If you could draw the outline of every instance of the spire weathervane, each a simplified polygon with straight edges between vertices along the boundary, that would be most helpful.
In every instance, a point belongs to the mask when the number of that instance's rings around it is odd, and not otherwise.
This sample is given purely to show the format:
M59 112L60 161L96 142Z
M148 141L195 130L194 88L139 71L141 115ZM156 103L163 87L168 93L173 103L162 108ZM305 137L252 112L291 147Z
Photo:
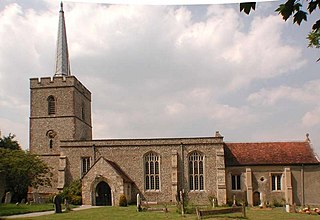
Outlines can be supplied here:
M56 63L55 72L54 76L67 76L71 75L69 58L67 41L66 30L64 14L63 8L63 4L61 1L60 5L59 18L58 36L57 40L56 57Z

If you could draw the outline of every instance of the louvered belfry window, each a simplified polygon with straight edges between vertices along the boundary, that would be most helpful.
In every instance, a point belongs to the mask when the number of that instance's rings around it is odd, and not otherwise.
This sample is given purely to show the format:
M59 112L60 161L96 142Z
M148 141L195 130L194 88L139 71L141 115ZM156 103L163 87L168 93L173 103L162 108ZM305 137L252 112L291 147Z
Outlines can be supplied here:
M54 97L53 96L49 96L47 100L48 104L48 115L51 115L56 114L56 101Z

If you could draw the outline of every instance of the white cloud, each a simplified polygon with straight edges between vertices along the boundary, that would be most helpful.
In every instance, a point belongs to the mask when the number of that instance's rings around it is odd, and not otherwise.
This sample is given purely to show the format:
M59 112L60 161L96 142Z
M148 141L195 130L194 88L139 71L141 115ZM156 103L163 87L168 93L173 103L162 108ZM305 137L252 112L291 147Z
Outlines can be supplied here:
M246 99L235 100L239 97L225 99L225 97L240 94L255 82L289 75L300 68L304 68L305 60L299 47L287 44L283 39L285 25L279 17L273 16L262 17L253 15L248 25L242 18L237 9L227 6L216 5L207 7L207 11L200 20L195 21L193 12L186 7L168 6L141 6L68 3L64 4L72 72L92 93L93 121L94 137L98 138L208 135L221 128L231 131L243 129L245 125L249 130L259 119L259 112L250 105L246 106ZM25 9L16 4L9 4L0 13L0 87L1 97L12 97L9 105L8 99L1 99L1 113L6 112L6 126L11 130L24 128L27 135L27 110L20 111L16 110L19 121L13 119L11 105L22 106L25 110L29 103L28 78L36 76L52 76L53 72L59 4L50 0L45 0L47 10ZM281 88L277 97L267 96L267 89L251 95L248 99L249 103L262 104L261 99L268 99L265 104L276 103L282 96L301 92L301 88L294 89ZM10 125L11 122L25 125L20 128ZM307 90L307 94L313 100L312 93ZM316 82L313 89L318 88Z
M6 118L0 117L0 129L1 137L4 136L8 136L11 132L11 134L15 134L16 136L15 140L17 140L22 148L22 149L26 149L29 147L28 140L28 133L26 132L28 129L28 124L27 119L21 121L15 122L13 121L15 120L10 120Z
M179 103L172 103L174 104L170 104L166 106L165 111L167 114L175 116L176 115L180 114L185 110L185 106L183 104Z
M302 121L303 125L307 127L320 126L320 106L316 107L318 108L312 109L314 110L308 112L303 116Z
M294 101L295 102L302 103L317 104L320 97L320 80L312 80L299 87L282 86L275 88L267 89L263 88L259 91L255 93L249 95L247 100L253 104L258 105L262 104L263 105L275 105L284 100Z

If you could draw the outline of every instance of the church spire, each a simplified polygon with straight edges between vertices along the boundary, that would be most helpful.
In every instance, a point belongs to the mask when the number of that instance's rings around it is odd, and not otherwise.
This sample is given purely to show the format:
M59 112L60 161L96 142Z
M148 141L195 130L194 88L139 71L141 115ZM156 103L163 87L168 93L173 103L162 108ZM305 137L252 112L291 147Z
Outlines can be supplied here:
M56 59L56 63L55 72L54 76L67 76L71 75L70 68L69 58L67 41L66 30L64 14L63 7L63 3L61 2L60 6L59 19L58 36L57 40Z

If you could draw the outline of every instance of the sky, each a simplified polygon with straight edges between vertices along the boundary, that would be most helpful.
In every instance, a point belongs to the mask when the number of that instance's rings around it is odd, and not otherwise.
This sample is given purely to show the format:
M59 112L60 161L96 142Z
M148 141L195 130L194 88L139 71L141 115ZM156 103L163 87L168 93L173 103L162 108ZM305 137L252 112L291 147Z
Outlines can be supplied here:
M259 2L255 11L248 16L239 12L239 4L230 4L179 6L117 5L76 2L64 2L64 7L72 75L76 76L92 93L93 139L177 137L211 137L219 130L227 142L304 141L308 132L315 151L320 155L320 63L315 61L320 57L319 49L307 48L308 42L306 37L314 21L319 17L319 13L310 17L308 22L298 26L292 24L292 20L286 22L274 11L281 2ZM30 99L29 78L54 76L56 43L59 13L59 1L45 0L0 0L0 128L2 135L15 134L16 138L25 150L29 147L29 105Z

